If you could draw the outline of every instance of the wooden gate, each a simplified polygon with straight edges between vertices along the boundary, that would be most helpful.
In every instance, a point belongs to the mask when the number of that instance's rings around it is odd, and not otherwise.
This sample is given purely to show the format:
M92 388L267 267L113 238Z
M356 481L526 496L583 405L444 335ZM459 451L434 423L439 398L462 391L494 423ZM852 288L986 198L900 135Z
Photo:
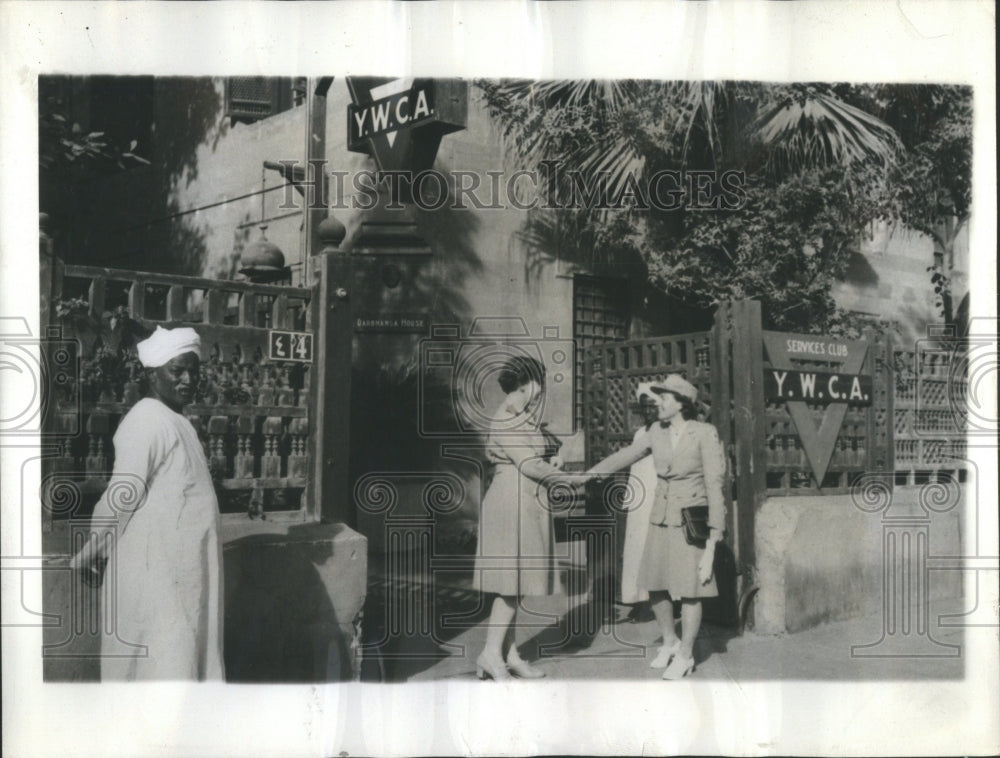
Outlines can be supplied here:
M635 390L640 382L663 380L668 374L680 374L697 387L704 406L703 419L716 425L727 451L727 458L732 459L732 421L727 393L719 394L718 388L726 384L715 377L720 367L728 366L728 362L719 360L716 351L721 343L713 331L594 345L584 352L584 425L587 464L592 465L604 457L630 444L635 431L643 422L635 396ZM716 569L720 594L718 598L706 602L706 618L727 625L738 625L741 587L738 545L734 542L731 550L724 545L717 551ZM724 490L727 508L727 530L731 535L738 520L733 504L732 476L727 474ZM618 572L611 576L620 576L625 520L619 513L617 524L616 561L603 560L603 567L617 566ZM734 470L731 461L727 472Z
M870 380L872 396L843 410L843 421L830 438L830 423L823 428L824 443L832 448L824 474L818 481L802 442L803 432L795 425L786 400L765 398L765 373L778 368L776 356L765 352L765 343L774 345L776 339L794 338L826 345L843 343L814 336L763 332L759 301L738 301L721 305L711 331L591 346L585 353L584 428L588 466L629 443L642 421L633 394L638 382L662 379L669 373L679 373L698 388L700 400L711 403L704 419L715 425L726 450L729 467L724 493L727 500L727 539L735 560L736 590L741 618L754 591L755 542L754 519L766 496L846 494L863 474L893 472L894 380L891 342L873 332L852 343L856 357L864 355L852 371ZM843 365L839 356L788 358L789 370L823 372ZM802 422L820 425L831 400L818 393L797 416Z
M631 443L635 431L642 423L634 392L640 382L663 380L668 374L680 374L697 387L702 398L710 397L711 345L709 332L695 333L630 341L604 343L587 348L584 357L584 411L587 458L588 465L592 465L604 457Z

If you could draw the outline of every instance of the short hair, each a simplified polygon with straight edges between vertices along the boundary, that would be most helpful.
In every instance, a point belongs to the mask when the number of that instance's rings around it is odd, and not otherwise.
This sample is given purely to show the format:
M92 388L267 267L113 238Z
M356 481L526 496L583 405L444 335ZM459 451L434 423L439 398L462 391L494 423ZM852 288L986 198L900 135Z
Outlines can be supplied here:
M696 419L698 415L698 408L695 402L689 398L671 390L662 390L661 394L669 394L673 396L681 406L680 412L683 419L688 420Z
M499 385L504 393L510 393L526 385L534 379L543 389L545 385L545 369L541 361L526 355L511 356L503 365L498 376Z

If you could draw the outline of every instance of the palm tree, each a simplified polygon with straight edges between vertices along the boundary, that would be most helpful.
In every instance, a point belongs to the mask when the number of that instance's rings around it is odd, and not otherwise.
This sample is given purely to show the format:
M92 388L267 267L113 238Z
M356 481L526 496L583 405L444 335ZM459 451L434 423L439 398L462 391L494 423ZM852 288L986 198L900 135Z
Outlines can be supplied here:
M867 224L880 218L897 219L937 239L949 266L956 235L968 217L971 122L970 93L951 88L902 85L773 84L756 82L552 81L477 81L498 124L509 156L522 168L537 168L551 160L576 172L576 188L566 172L540 171L541 178L556 183L545 191L572 198L581 181L589 189L604 187L608 198L625 198L630 183L664 169L679 171L705 170L742 172L756 205L737 219L710 213L674 212L626 205L610 215L607 206L532 210L521 237L540 259L557 250L575 252L584 265L639 251L654 287L704 308L735 293L772 301L777 318L809 330L824 327L822 313L837 316L832 299L820 296L844 267L848 253ZM775 237L761 220L782 216L777 197L796 200L800 188L811 201L796 232L794 214L778 218L785 228ZM783 245L787 260L776 267L786 278L776 281L741 270L768 258ZM782 288L814 293L810 306L801 308L776 294ZM948 319L950 299L947 271L934 272ZM704 261L722 282L698 282L698 258ZM756 240L741 232L762 225ZM734 263L718 268L721 257Z
M808 168L876 162L884 166L894 165L902 145L894 130L878 117L837 97L829 87L802 84L776 85L748 82L719 82L595 81L591 80L547 81L515 80L498 83L479 81L513 155L533 166L547 159L561 160L594 180L603 172L613 193L621 189L628 174L639 175L653 153L680 167L765 169L777 176Z

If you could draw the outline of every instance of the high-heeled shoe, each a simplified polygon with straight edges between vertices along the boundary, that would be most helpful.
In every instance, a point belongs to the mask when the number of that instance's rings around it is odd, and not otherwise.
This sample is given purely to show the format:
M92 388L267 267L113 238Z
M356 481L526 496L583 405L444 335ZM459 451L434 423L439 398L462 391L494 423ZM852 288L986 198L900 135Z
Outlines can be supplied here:
M677 680L681 679L694 671L695 667L695 661L693 657L688 658L679 653L672 659L670 664L664 672L662 678L668 680Z
M502 658L490 656L484 650L478 657L476 661L477 671L477 676L481 681L488 677L496 681L512 679L508 670Z
M677 637L673 643L661 647L657 655L650 664L650 668L658 669L667 667L673 657L679 653L681 646L681 640Z
M545 678L546 672L529 664L521 659L507 659L507 667L512 673L521 678L532 679Z

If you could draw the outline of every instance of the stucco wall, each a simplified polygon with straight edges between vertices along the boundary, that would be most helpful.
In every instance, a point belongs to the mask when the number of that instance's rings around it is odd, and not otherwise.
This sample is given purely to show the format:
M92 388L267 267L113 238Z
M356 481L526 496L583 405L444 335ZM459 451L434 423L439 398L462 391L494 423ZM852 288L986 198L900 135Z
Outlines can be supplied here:
M899 323L898 347L912 350L915 341L927 337L926 325L941 323L942 315L935 303L935 294L927 268L934 263L934 244L930 237L907 229L882 223L874 226L870 235L860 240L858 250L852 253L844 280L835 284L832 293L838 305L850 310L895 320ZM955 244L952 283L955 308L968 289L968 227L958 234Z
M894 490L890 506L885 511L868 512L859 507L851 496L825 496L769 498L757 512L755 527L758 590L753 607L753 631L768 634L800 631L825 622L851 618L878 611L887 596L885 581L887 562L899 569L903 560L884 549L884 533L902 523L926 528L929 540L928 556L961 556L960 514L965 506L960 497L950 498L947 504L933 500L927 489L905 487ZM929 571L927 596L932 599L962 596L961 571ZM915 558L904 565L916 568ZM938 511L925 507L929 501Z

